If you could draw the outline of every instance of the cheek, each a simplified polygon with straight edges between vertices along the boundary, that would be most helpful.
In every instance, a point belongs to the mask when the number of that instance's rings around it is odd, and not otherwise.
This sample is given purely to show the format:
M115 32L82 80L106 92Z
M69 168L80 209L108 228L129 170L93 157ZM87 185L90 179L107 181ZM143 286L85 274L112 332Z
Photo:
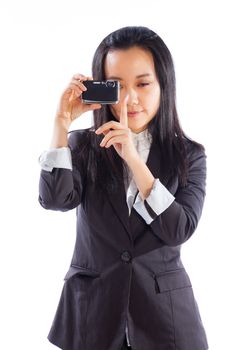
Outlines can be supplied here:
M147 99L147 105L150 110L157 111L160 105L160 91L158 88L156 92L155 90L150 93Z

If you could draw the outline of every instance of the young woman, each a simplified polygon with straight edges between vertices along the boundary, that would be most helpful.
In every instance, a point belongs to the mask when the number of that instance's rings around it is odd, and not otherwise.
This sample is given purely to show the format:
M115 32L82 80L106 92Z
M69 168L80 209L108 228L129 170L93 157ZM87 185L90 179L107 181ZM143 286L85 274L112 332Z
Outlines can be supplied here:
M39 189L39 201L44 209L65 211L77 208L77 236L71 263L67 273L56 314L48 338L52 343L65 350L117 350L129 348L139 350L204 350L208 348L206 337L189 277L180 258L180 246L193 235L201 216L205 196L206 174L206 156L203 146L189 139L180 127L175 104L175 75L171 54L162 40L156 33L145 27L124 27L108 35L97 48L92 64L93 78L97 80L115 79L120 81L120 102L113 105L82 104L81 95L85 90L84 81L92 78L79 74L75 75L61 96L55 120L51 149L40 156L40 163L42 167ZM84 130L68 132L71 122L88 110L94 110L94 127Z

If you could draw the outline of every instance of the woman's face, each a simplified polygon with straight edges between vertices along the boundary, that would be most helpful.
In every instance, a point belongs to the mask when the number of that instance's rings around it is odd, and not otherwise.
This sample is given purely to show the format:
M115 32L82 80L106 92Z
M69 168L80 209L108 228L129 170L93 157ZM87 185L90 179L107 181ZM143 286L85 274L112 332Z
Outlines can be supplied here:
M127 110L128 108L128 126L133 132L138 133L146 129L151 119L153 119L160 105L160 86L156 76L154 65L153 57L150 52L138 47L133 47L128 49L109 51L106 57L105 64L105 71L106 79L120 80L120 99L119 104L111 105L110 108L114 116L118 121L120 120L121 102L128 94Z

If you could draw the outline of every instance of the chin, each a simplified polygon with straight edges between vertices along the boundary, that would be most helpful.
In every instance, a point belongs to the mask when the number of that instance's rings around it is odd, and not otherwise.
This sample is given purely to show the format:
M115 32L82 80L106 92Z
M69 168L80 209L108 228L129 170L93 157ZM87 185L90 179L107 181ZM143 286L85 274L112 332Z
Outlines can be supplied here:
M144 131L147 127L149 125L140 126L136 126L128 125L128 126L131 130L132 132L137 133Z

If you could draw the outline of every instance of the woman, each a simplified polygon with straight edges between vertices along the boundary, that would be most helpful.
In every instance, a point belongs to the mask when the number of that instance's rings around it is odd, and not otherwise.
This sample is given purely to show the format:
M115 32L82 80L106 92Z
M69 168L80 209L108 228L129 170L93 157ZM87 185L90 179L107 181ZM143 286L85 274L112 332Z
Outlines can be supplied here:
M145 27L126 27L113 32L104 39L96 50L93 61L93 79L98 80L116 79L120 81L120 100L118 104L104 106L95 104L87 105L82 103L81 94L85 90L84 81L92 78L79 74L75 75L61 97L54 123L54 131L50 150L41 154L40 163L42 167L39 190L39 202L46 209L65 211L77 208L77 237L70 267L65 277L65 281L56 314L48 338L52 343L65 350L117 350L129 348L139 350L204 350L208 348L206 337L189 278L180 259L180 247L194 232L201 216L205 194L206 168L206 157L203 146L189 139L180 127L175 104L175 76L171 54L162 40L156 33ZM89 110L94 110L94 127L84 130L76 130L67 135L72 121Z

